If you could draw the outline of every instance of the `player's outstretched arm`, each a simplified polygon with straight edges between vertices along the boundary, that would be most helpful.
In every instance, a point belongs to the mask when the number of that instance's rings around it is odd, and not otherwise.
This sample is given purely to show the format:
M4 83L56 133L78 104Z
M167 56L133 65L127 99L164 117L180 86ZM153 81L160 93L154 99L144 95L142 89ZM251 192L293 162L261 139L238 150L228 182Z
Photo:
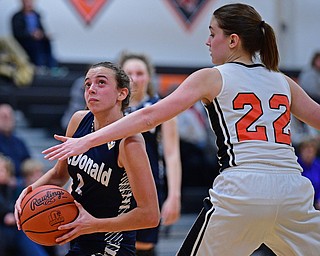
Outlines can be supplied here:
M45 154L45 158L49 160L55 160L57 159L62 160L66 159L71 156L78 155L85 152L89 150L90 148L88 144L85 139L86 136L79 138L73 138L65 136L58 135L54 135L55 139L60 141L64 143L60 144L51 147L41 152Z
M138 133L147 131L164 122L169 120L190 107L200 100L207 102L211 102L220 91L221 87L221 78L220 73L215 69L209 68L205 68L191 74L175 91L157 103L145 108L139 110L126 116L111 124L85 136L80 138L71 138L55 135L55 139L62 141L63 143L52 147L42 152L48 160L64 160L69 157L81 154L93 147L101 145L110 141L127 137Z

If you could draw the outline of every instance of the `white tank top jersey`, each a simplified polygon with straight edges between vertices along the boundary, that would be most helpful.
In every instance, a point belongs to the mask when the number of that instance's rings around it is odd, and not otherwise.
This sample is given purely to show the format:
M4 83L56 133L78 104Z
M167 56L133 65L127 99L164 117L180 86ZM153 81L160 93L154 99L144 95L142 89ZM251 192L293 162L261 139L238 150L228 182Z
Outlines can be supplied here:
M214 67L221 73L222 79L222 88L220 93L211 104L206 106L213 130L215 131L217 137L218 157L221 167L221 171L229 167L248 168L259 168L271 170L275 168L287 170L303 171L298 163L294 149L291 144L290 129L290 112L291 96L289 84L282 73L270 71L260 64L246 65L241 63L233 62Z

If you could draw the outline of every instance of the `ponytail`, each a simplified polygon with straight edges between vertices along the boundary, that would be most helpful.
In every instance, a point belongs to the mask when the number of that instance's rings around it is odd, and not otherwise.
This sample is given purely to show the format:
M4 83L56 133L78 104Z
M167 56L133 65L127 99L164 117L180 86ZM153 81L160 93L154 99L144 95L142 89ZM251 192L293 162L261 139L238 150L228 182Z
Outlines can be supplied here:
M263 35L263 38L261 42L260 56L261 62L265 65L267 69L274 71L279 71L279 54L274 31L271 26L263 21L261 23L261 27Z
M279 54L274 31L271 26L263 21L259 13L251 6L244 4L238 3L236 4L229 4L221 7L214 11L213 15L217 21L220 28L223 30L225 35L229 35L236 33L241 38L243 49L249 53L253 60L259 53L261 61L267 69L274 71L279 71L278 64L279 66Z

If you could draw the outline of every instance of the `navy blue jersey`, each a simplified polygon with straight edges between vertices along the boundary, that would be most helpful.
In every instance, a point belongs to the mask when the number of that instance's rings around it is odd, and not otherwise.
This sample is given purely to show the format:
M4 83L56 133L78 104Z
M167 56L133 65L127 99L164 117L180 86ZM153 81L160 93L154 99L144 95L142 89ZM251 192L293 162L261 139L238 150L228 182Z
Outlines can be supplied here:
M142 133L145 141L147 153L155 182L158 197L158 201L160 209L166 197L165 174L165 163L163 159L162 147L161 140L161 125L160 125L146 132ZM151 243L157 243L158 239L159 231L159 224L157 227L145 229L141 229L137 230L137 241ZM132 107L127 108L125 112L126 115L131 113L135 111L149 106L154 104L160 100L158 96L144 99L138 106Z
M68 158L68 170L72 180L72 196L91 214L97 218L103 218L114 217L129 211L135 206L131 189L125 169L118 166L119 144L121 140L117 140L92 148L84 154ZM135 231L127 231L125 232L98 233L80 236L71 243L71 251L93 255L99 253L103 255L134 255L135 241ZM90 111L82 120L73 137L81 137L92 132L94 116Z
M161 140L161 125L160 125L146 132L142 133L146 144L146 149L150 163L154 179L157 186L162 186L164 183L164 164L162 150L160 142ZM150 98L148 97L137 106L127 108L125 112L126 115L138 110L154 104L160 100L158 96Z

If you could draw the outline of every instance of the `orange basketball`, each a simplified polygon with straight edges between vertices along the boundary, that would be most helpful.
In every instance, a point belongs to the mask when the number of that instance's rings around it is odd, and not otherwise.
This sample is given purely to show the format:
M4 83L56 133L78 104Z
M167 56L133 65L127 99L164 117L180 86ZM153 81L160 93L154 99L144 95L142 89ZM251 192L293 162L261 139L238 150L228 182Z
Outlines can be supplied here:
M21 207L22 210L20 218L21 224L21 228L30 239L35 242L42 245L51 246L56 245L55 239L68 232L68 230L61 231L56 228L61 225L69 223L75 220L78 215L78 209L74 202L74 199L70 193L64 189L60 187L52 185L44 185L35 189L22 200Z

